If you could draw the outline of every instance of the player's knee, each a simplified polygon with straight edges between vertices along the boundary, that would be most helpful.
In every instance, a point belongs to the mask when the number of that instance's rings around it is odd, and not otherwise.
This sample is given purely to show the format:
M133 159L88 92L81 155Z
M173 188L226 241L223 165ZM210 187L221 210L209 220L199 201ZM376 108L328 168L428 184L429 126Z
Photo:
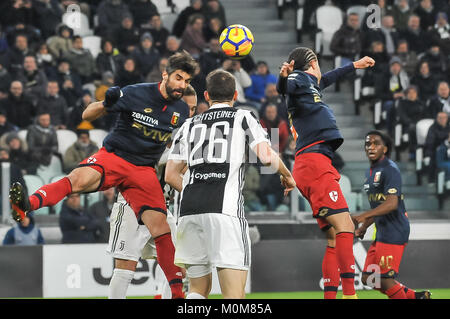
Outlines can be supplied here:
M76 193L77 192L87 191L97 180L97 176L93 174L97 174L100 175L99 173L93 170L92 171L92 172L82 168L79 168L74 170L67 176L71 183L72 188L72 192Z

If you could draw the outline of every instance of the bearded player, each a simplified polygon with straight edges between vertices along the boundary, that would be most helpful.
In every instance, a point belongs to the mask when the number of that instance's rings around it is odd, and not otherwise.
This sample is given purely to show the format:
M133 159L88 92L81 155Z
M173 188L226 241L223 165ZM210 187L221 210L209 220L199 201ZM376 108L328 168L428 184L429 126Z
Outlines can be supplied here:
M47 206L53 206L69 194L94 192L114 187L120 192L133 210L140 225L145 224L155 241L158 263L161 267L170 285L173 298L183 298L182 283L182 274L180 268L174 265L174 247L171 237L171 231L166 219L166 206L162 189L156 174L155 167L169 140L173 130L181 125L189 115L189 110L185 102L181 99L194 74L198 63L186 52L179 52L170 57L160 83L146 83L131 85L122 88L112 87L107 90L104 101L91 103L82 114L83 120L92 121L109 113L119 113L115 127L106 137L101 148L97 153L82 161L78 167L57 182L45 185L28 197L25 189L20 183L14 183L10 189L10 199L13 209L12 213L16 220L21 220L28 212Z

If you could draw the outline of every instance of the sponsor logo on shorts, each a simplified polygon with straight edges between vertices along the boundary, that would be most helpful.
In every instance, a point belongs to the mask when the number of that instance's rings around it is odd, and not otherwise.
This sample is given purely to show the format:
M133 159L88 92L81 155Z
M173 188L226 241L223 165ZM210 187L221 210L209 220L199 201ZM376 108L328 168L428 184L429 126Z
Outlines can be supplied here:
M319 217L323 217L327 215L329 210L328 208L324 208L320 210L318 214Z
M122 251L123 251L125 246L125 242L126 241L122 240L119 245L119 250Z
M331 191L329 194L330 198L333 202L337 202L338 198L338 192L336 191Z

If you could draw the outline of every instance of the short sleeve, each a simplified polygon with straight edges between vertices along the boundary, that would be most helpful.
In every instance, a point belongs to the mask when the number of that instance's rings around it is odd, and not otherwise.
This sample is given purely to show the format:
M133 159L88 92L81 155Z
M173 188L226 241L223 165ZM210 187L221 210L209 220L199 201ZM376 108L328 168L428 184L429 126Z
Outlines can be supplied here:
M401 192L402 181L400 172L399 170L394 168L395 167L389 167L383 171L383 193L386 195L395 195L400 196Z
M189 126L189 122L185 122L176 132L172 144L168 158L168 160L175 160L187 162L188 158L188 146L186 138L187 136L187 130Z
M266 131L261 125L259 121L251 111L245 111L242 123L242 128L243 128L248 139L248 143L251 149L252 149L258 144L262 142L266 142L270 144L268 133Z

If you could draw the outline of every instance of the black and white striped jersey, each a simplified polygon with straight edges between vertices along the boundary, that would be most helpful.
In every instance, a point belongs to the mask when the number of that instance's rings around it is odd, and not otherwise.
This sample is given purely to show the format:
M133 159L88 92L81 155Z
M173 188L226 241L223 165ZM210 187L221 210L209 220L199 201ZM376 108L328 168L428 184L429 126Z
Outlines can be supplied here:
M214 104L210 109L203 113L188 119L179 130L174 138L168 160L180 160L187 163L188 169L183 179L183 186L179 211L179 216L207 213L221 213L244 219L244 200L242 192L244 184L244 178L246 155L250 158L251 162L256 163L256 155L248 150L263 142L270 143L267 132L263 129L256 117L249 110L236 109L226 104Z

